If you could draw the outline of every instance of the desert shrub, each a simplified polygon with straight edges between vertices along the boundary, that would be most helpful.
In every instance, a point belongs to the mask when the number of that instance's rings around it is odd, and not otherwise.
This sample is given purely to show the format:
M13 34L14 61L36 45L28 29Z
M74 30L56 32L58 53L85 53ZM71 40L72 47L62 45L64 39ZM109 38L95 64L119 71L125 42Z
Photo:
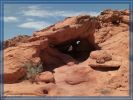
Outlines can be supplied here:
M35 64L31 61L27 62L29 63L24 64L24 69L25 67L27 72L26 73L25 79L30 79L34 80L34 79L38 73L42 72L43 70L43 66L41 62L40 62L37 64Z
M101 89L96 89L97 94L98 93L101 93L103 95L109 95L111 92L111 90L106 88L99 88Z
M106 89L101 89L100 93L101 91L101 94L107 95L105 94L110 94L112 92L110 90Z

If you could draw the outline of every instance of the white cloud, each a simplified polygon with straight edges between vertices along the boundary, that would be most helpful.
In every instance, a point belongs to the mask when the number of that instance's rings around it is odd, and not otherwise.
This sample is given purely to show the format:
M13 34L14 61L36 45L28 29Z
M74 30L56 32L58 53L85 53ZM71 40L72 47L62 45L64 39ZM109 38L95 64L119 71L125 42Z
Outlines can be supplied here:
M28 6L29 9L38 9L39 7L40 6L31 5L33 6Z
M23 28L34 29L38 30L46 27L50 25L50 23L45 22L41 21L38 21L34 22L28 22L20 24L18 27Z
M100 15L101 12L100 12L90 11L92 12L87 13L92 16L96 16Z
M7 16L9 17L4 17L4 22L14 22L18 21L17 17L11 16Z
M61 16L68 17L80 15L85 15L86 14L87 15L96 16L100 14L99 12L92 12L82 11L78 12L72 11L60 11L56 13L60 14Z
M30 16L43 17L48 17L52 16L53 17L58 16L67 17L74 16L82 14L88 14L94 16L96 16L100 14L100 12L91 12L87 11L89 12L85 11L67 11L63 10L65 11L61 10L57 10L43 9L39 8L39 6L30 6L28 7L23 10L22 9L22 14L26 16Z
M22 14L24 14L26 16L31 16L42 17L46 17L44 16L48 17L46 16L52 16L54 14L50 15L52 14L48 12L48 11L40 9L38 6L30 6L28 7L24 10L22 10Z
M30 18L26 18L26 21L34 21L34 19Z
M41 18L46 17L51 17L55 18L64 17L69 17L84 14L82 15L87 14L94 16L100 15L98 14L101 12L95 12L79 11L71 11L63 10L65 11L61 10L57 10L50 8L42 9L38 6L30 6L26 8L23 8L22 12L20 13L23 14L25 17L28 16L30 17L26 18L26 21L28 21L19 25L18 26L18 27L23 28L34 29L39 30L46 27L50 25L50 24L49 22L39 21L33 21L36 20L32 17L36 17L34 18L39 17Z

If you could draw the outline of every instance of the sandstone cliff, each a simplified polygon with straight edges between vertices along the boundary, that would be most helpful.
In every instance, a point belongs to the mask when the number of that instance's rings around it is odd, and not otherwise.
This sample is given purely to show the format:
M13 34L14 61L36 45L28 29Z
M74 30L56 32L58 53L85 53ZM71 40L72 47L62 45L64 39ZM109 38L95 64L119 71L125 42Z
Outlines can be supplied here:
M125 96L129 95L129 14L130 14L128 10L119 11L115 10L115 11L109 9L104 11L98 16L94 17L87 15L75 16L67 18L61 21L42 30L33 33L33 36L27 38L23 41L16 45L20 38L18 40L14 39L11 41L14 41L13 45L5 43L4 56L4 95L19 95L52 96ZM27 79L25 78L29 70L34 71L37 73Z

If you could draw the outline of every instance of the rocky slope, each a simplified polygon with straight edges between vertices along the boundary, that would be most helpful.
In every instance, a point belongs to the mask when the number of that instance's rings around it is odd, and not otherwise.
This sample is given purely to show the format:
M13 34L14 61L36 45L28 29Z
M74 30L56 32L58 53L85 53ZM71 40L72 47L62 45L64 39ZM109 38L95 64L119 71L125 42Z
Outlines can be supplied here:
M26 43L20 43L14 46L15 47L5 46L8 47L4 49L4 95L23 95L46 96L125 96L129 95L129 11L127 10L119 11L115 10L115 11L109 9L104 11L98 16L94 17L87 15L75 16L67 18L66 19L44 29L33 33L33 36L29 37Z
M7 47L12 47L16 46L20 43L24 43L28 42L28 40L30 36L26 35L20 35L18 36L17 36L11 39L9 39L5 41L4 41L3 45L4 43L4 49L9 48Z

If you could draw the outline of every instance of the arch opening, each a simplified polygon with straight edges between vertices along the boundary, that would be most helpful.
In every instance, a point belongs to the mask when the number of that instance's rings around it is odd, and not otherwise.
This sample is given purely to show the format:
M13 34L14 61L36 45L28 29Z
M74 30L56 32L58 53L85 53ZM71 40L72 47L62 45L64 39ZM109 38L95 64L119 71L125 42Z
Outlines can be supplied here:
M76 39L74 40L73 40L66 42L63 43L55 46L55 48L59 50L59 51L68 55L75 59L76 61L81 62L85 61L89 56L91 51L93 51L99 49L95 47L97 46L91 43L86 39Z

